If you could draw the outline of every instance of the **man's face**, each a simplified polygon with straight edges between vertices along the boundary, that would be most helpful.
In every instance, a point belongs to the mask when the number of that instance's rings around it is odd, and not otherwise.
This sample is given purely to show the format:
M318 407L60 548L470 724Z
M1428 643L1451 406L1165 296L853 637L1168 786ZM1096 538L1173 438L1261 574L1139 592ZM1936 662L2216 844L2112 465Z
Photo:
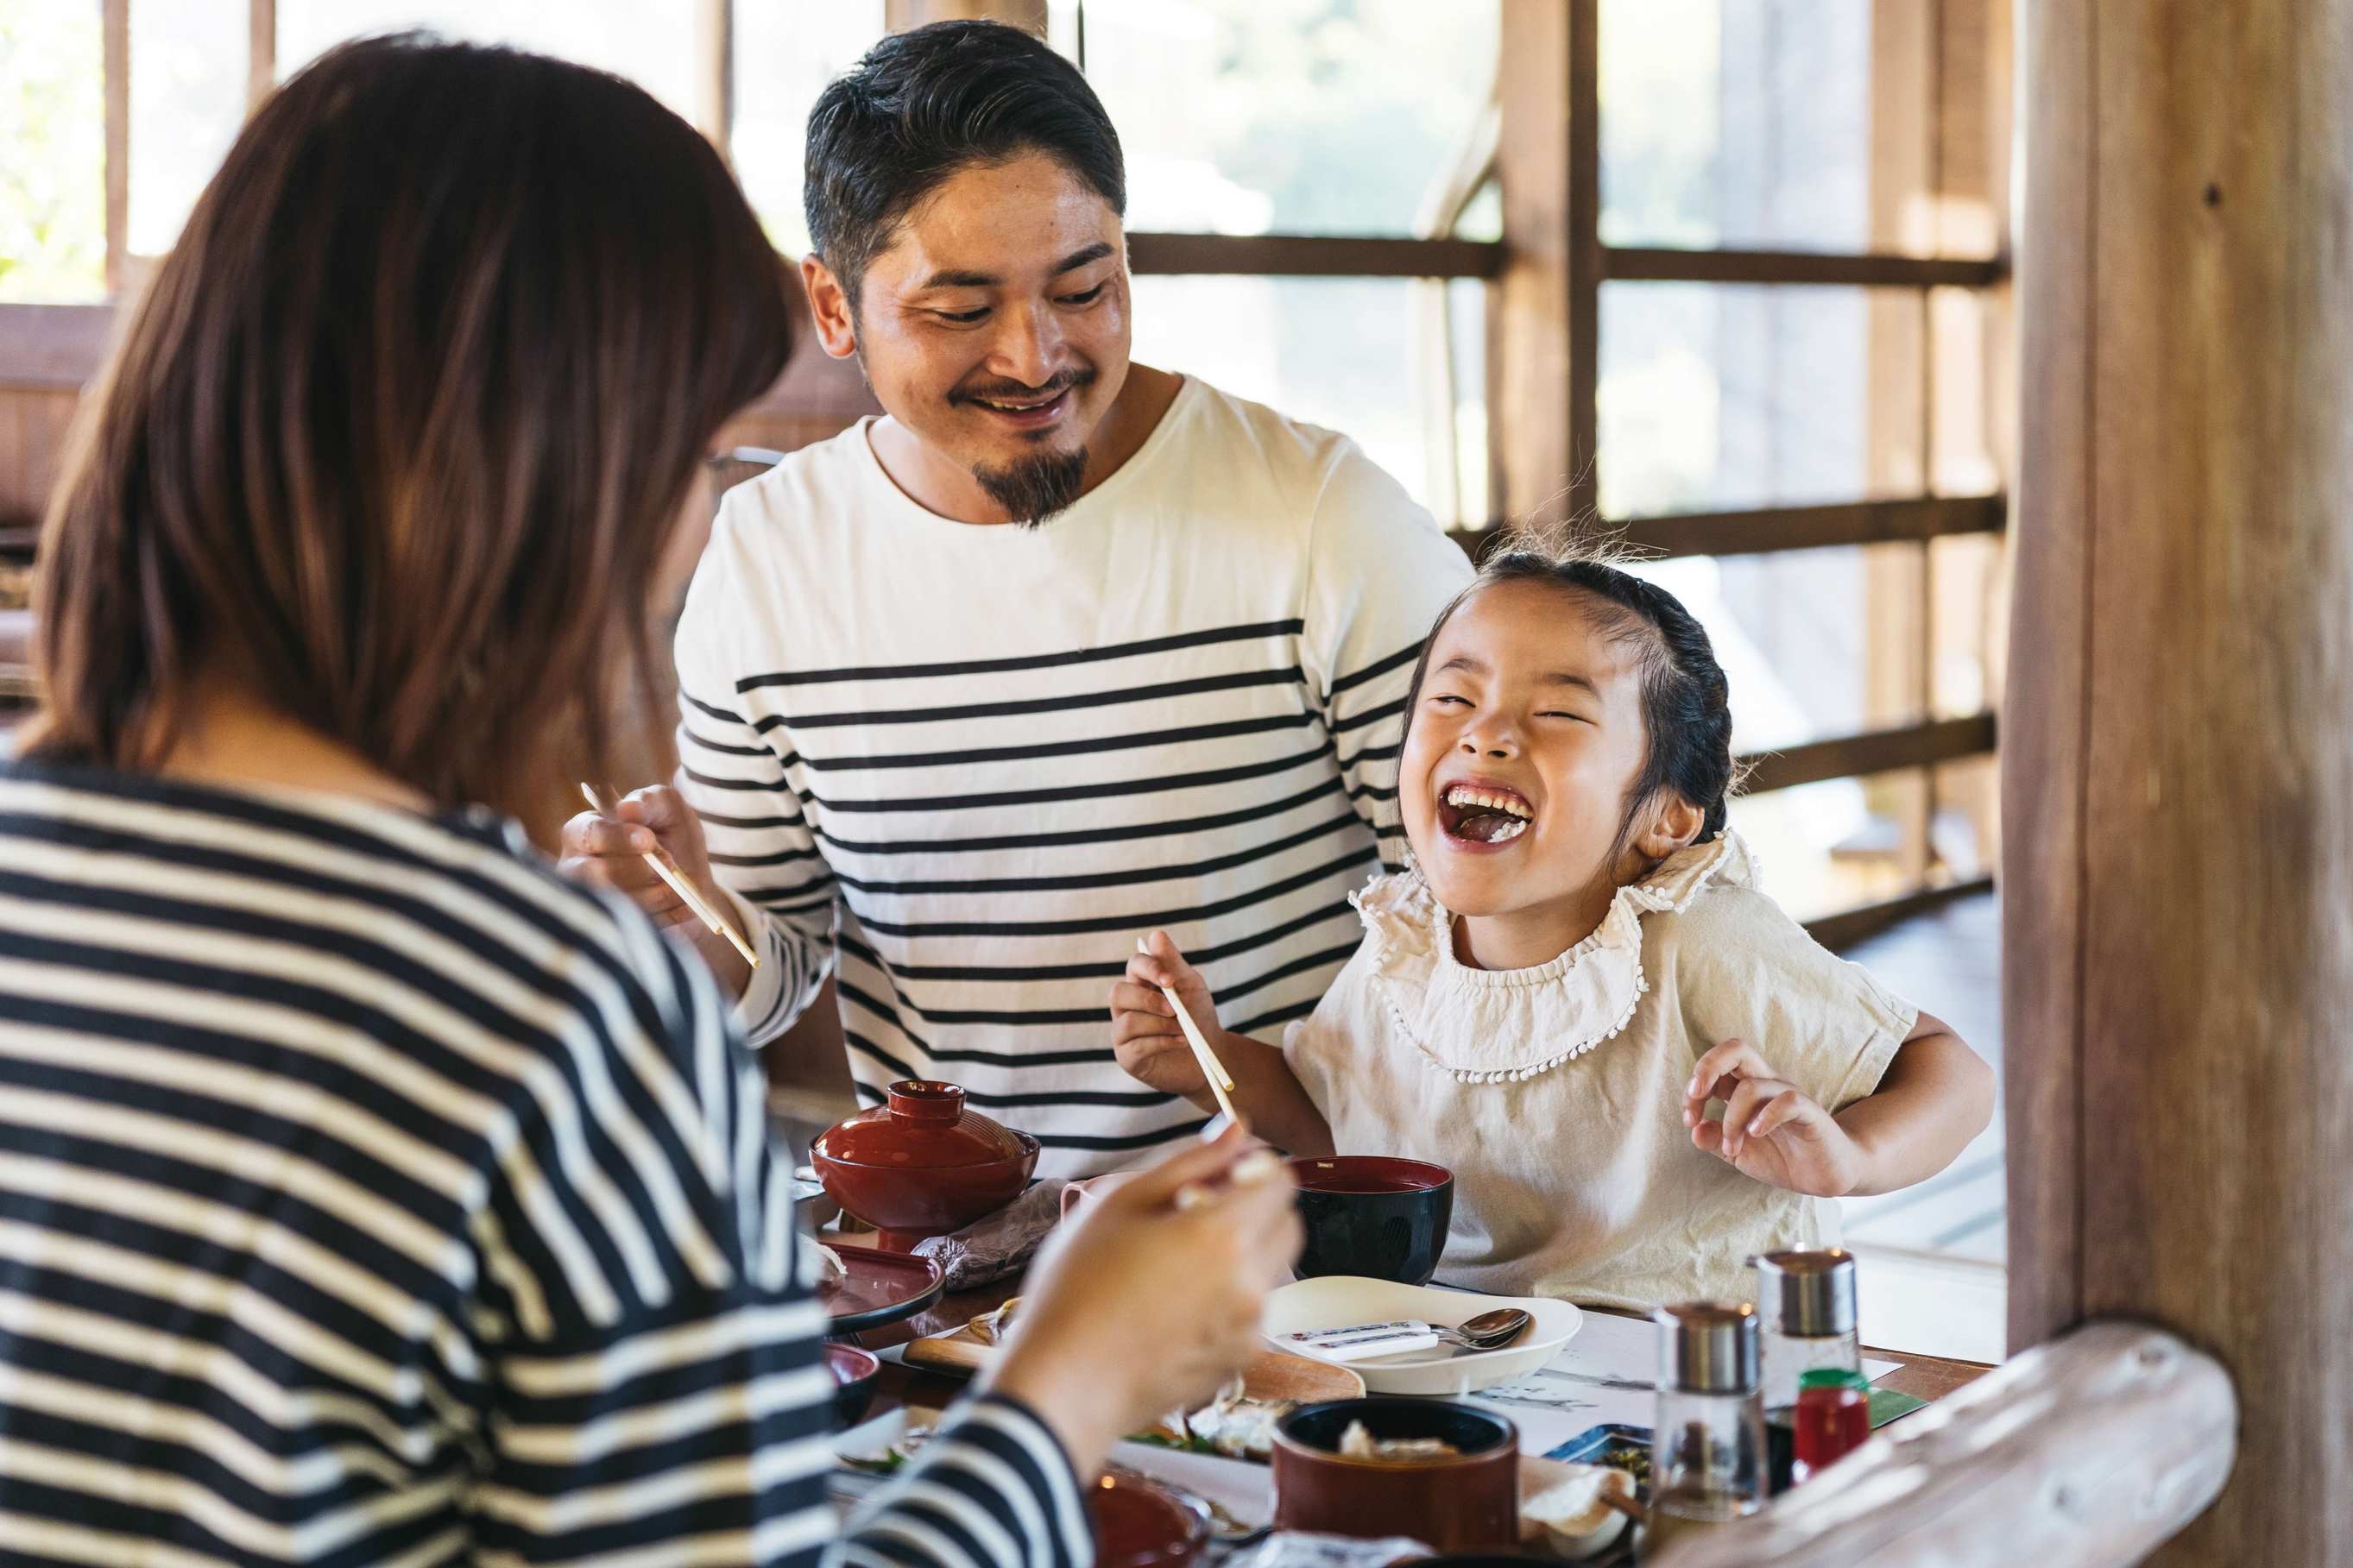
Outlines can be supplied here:
M812 289L831 353L849 326L867 377L884 409L939 459L968 472L1018 521L1040 520L1076 497L1088 442L1126 381L1131 335L1123 226L1108 204L1059 161L1033 153L1001 164L970 166L949 177L909 214L888 247L868 267L855 316L826 322L828 289Z

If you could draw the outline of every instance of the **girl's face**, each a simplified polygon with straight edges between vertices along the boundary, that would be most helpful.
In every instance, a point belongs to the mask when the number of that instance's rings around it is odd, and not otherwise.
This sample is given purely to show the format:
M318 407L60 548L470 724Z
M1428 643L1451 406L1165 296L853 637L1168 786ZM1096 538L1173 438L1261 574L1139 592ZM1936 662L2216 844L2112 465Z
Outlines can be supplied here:
M1641 646L1603 629L1587 595L1541 583L1504 583L1477 589L1436 635L1400 761L1400 801L1405 827L1423 873L1440 903L1458 915L1493 918L1552 906L1577 907L1618 885L1614 858L1626 804L1647 752L1641 709Z

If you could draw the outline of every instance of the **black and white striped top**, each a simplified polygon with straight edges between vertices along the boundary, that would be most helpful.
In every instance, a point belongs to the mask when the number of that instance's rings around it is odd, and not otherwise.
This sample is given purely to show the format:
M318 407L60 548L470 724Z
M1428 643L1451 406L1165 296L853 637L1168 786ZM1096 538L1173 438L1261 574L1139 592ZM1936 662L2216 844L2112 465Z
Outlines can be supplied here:
M730 492L681 619L678 645L686 791L705 822L717 875L740 899L765 952L744 1013L755 1043L782 1032L816 996L838 952L841 1014L861 1094L911 1076L961 1082L971 1103L1042 1140L1041 1173L1072 1177L1127 1164L1201 1124L1198 1111L1126 1079L1110 1050L1109 991L1143 931L1165 926L1208 975L1226 1027L1268 1037L1311 1011L1361 936L1346 896L1402 851L1395 808L1396 737L1411 663L1439 608L1470 580L1470 563L1416 504L1350 442L1189 380L1142 449L1069 511L1039 529L965 526L926 512L898 489L874 458L863 424Z
M0 769L0 1561L106 1564L810 1563L842 1533L822 1493L832 1383L817 1352L826 1324L802 1278L815 1253L796 1242L783 1163L770 1160L759 1075L707 976L622 901L568 885L495 819L424 816L320 794L231 792L101 773L18 765ZM838 1545L851 1562L1066 1568L1092 1557L1075 1480L1047 1428L1001 1400L976 1405Z

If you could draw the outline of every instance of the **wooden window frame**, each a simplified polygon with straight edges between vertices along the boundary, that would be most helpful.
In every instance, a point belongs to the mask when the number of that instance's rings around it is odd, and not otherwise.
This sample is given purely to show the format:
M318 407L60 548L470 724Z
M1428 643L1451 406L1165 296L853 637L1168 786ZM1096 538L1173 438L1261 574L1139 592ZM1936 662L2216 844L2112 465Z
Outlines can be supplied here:
M1497 86L1503 124L1494 162L1504 197L1505 241L1352 236L1133 234L1130 258L1138 274L1474 279L1490 288L1490 445L1501 515L1535 518L1548 510L1595 519L1599 288L1609 281L2002 290L2010 277L2006 254L1980 259L1890 254L1605 246L1599 238L1599 0L1500 0L1503 37ZM1923 496L1608 521L1630 543L1656 556L1747 554L1861 544L1915 543L1961 534L2002 535L2008 499L1999 494L1968 497ZM1750 761L1762 788L1936 764L1994 752L1995 718L1990 712L1831 739ZM101 0L105 84L106 279L112 295L126 287L132 0ZM733 121L733 0L695 0L697 124L725 156ZM23 374L46 380L95 370L93 317L110 307L16 307L15 311L79 311L10 337L30 348ZM1043 31L1047 0L886 0L886 26L894 31L950 16L989 17ZM248 109L275 86L277 0L248 0ZM1878 909L1877 921L1952 896L1953 888L1927 888ZM1474 552L1493 537L1491 529L1457 534ZM1859 910L1820 924L1858 931Z

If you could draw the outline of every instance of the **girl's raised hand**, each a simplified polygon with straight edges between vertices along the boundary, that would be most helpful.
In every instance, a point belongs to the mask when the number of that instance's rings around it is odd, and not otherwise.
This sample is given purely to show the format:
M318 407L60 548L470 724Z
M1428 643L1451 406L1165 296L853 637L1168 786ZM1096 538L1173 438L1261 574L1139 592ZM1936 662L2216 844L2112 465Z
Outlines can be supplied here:
M1148 950L1130 957L1124 977L1113 985L1111 1002L1115 1058L1124 1071L1153 1089L1183 1096L1208 1109L1215 1109L1208 1084L1160 987L1165 984L1176 991L1198 1025L1215 1038L1219 1028L1214 1003L1202 974L1189 964L1166 931L1155 931L1145 940Z
M1839 1197L1852 1190L1862 1173L1863 1152L1827 1110L1793 1085L1781 1079L1755 1048L1737 1039L1722 1042L1701 1058L1685 1089L1683 1118L1695 1147L1723 1159L1753 1179L1811 1196ZM1723 1101L1726 1107L1721 1122L1707 1119L1704 1109L1711 1100Z

